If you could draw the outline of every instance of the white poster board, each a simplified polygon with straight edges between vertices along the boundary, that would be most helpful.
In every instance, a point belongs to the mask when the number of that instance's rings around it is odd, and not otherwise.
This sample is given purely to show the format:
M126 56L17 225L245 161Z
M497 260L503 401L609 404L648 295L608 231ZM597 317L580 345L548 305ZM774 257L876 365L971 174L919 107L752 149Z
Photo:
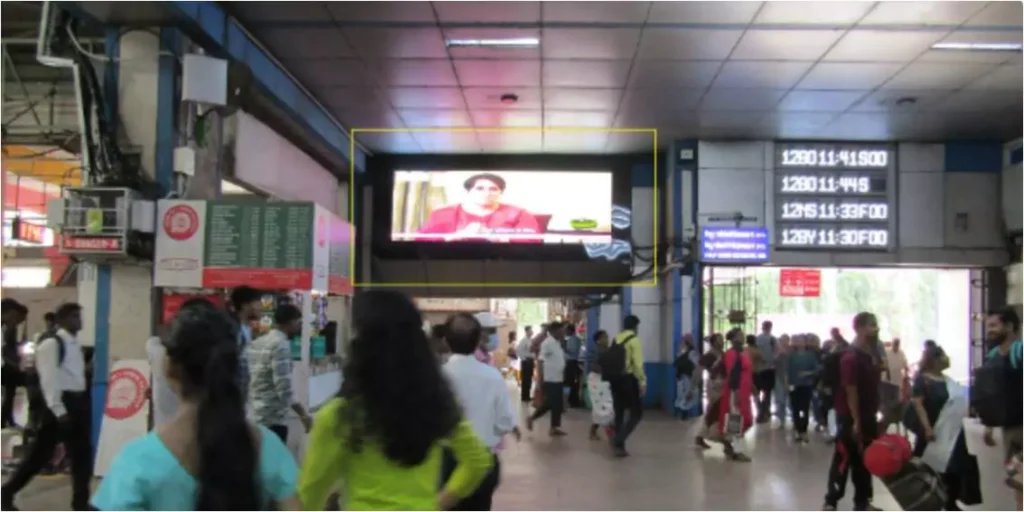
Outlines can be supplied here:
M108 378L107 394L95 462L94 476L104 476L113 459L128 442L148 432L149 401L148 397L150 367L147 360L128 359L114 362Z

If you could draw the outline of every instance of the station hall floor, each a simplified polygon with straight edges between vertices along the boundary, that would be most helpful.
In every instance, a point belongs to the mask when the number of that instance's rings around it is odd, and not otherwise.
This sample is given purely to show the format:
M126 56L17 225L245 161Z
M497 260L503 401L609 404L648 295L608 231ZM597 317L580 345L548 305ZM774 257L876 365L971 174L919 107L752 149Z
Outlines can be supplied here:
M719 447L701 453L691 447L698 421L681 422L661 412L649 411L628 445L632 457L614 460L606 443L588 440L589 412L573 409L562 424L569 436L553 440L546 435L547 418L538 421L534 432L526 434L520 443L510 442L502 453L501 483L493 501L496 510L820 510L832 448L817 439L807 445L793 445L789 432L774 426L757 426L748 436L748 452L754 461L745 464L726 461ZM1011 490L1002 483L1006 475L999 461L999 449L980 447L984 504L968 510L1017 510ZM17 505L23 510L68 510L71 490L65 477L38 478L18 496ZM885 510L901 510L881 482L875 480L875 505ZM840 510L851 510L852 487L848 487L847 497L840 504ZM980 430L974 437L980 442Z

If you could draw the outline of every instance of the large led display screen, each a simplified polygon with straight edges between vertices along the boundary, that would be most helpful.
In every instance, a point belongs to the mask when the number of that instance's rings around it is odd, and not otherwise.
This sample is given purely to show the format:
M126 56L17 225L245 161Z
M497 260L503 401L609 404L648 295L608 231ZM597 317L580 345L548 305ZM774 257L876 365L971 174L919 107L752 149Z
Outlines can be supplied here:
M791 143L781 142L776 145L774 195L776 246L780 249L859 250L888 250L894 245L895 211L895 158L892 146L884 144L820 143Z
M501 171L400 171L394 174L391 228L391 240L397 242L453 242L563 244L608 243L612 242L612 195L613 177L611 172Z

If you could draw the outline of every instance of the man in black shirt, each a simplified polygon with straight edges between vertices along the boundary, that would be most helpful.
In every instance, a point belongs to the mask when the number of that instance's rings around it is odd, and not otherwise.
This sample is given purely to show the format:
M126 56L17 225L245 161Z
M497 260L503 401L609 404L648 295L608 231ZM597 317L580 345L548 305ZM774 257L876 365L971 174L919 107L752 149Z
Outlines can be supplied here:
M1024 405L1022 390L1024 386L1024 374L1022 368L1022 345L1020 334L1020 317L1011 307L989 313L986 323L987 338L992 347L985 359L1006 358L1002 366L1006 372L1006 382L1010 385L1006 387L1005 403L1008 404L1005 421L1002 427L1002 437L1004 452L1004 460L1008 461L1013 455L1021 450L1022 438L1022 420ZM985 428L984 441L990 446L995 446L993 427Z
M29 309L14 299L7 298L2 300L2 354L2 385L3 389L2 404L2 428L16 426L13 413L16 391L18 387L24 386L24 377L20 367L19 334L20 327L27 317Z

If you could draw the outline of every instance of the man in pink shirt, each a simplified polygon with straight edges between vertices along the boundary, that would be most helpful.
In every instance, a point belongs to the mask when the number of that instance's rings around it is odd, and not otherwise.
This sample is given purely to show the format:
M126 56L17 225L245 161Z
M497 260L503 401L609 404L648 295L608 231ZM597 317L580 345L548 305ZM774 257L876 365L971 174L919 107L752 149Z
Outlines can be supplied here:
M482 173L469 177L463 185L467 193L462 203L440 207L432 211L427 221L418 231L422 234L440 234L471 238L479 237L484 238L488 235L527 235L540 233L540 227L536 218L524 209L500 202L506 187L506 181L496 174Z

